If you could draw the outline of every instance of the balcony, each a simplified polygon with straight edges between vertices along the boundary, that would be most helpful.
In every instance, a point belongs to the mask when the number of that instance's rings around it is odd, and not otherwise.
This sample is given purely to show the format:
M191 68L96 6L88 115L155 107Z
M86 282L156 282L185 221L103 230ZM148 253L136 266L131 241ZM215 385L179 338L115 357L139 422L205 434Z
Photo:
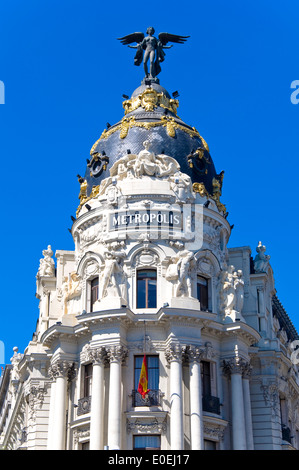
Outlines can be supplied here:
M90 412L91 408L91 396L87 396L89 397L84 397L78 400L78 402L77 415L79 416Z
M203 395L202 401L203 411L212 413L220 415L220 401L218 397L211 396L209 395L205 395L204 397Z
M132 390L132 406L135 407L140 407L144 406L146 407L157 406L161 406L162 398L164 394L159 390L150 390L144 398L141 395L137 390Z

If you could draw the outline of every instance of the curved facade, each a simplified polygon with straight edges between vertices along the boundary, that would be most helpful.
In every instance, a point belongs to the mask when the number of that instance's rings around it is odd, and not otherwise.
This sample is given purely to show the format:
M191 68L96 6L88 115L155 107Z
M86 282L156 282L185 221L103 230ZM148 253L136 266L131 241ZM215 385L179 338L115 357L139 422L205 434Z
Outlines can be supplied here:
M223 172L217 174L206 143L196 129L184 123L177 115L178 103L159 85L151 83L140 87L123 103L125 114L119 123L109 126L92 148L84 177L79 176L80 202L72 229L74 251L57 250L55 263L51 246L44 250L37 275L37 296L39 300L39 317L35 333L23 354L16 351L2 376L0 390L0 431L2 447L8 449L157 449L166 450L233 449L299 449L298 372L296 350L298 335L277 297L269 257L262 243L258 244L256 257L252 256L250 247L227 248L231 230L221 195Z

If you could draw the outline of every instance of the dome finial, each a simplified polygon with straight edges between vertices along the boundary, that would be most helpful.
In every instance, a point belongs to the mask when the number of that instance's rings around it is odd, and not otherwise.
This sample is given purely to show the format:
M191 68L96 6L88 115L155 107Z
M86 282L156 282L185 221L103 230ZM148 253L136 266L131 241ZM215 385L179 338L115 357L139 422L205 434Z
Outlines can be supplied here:
M184 36L167 33L159 33L158 39L154 36L155 30L152 26L146 29L147 37L141 32L132 33L121 38L118 38L123 45L128 45L128 47L137 49L133 64L139 66L143 60L145 75L145 81L151 81L159 83L157 76L161 71L160 63L164 61L165 57L164 49L170 49L173 45L167 46L168 42L183 44L189 36ZM131 43L137 43L137 46L132 46ZM150 62L150 68L148 71L148 62Z

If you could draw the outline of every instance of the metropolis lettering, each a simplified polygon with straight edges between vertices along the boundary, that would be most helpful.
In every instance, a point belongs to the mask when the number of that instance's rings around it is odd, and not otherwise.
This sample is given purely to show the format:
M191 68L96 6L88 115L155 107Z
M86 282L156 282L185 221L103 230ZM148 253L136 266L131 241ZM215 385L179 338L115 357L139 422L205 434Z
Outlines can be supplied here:
M149 210L144 212L128 213L127 212L121 213L115 213L110 215L110 228L115 230L116 229L130 226L137 227L150 225L151 226L163 226L168 227L173 226L178 228L182 226L182 217L181 213L176 213L169 211L157 211Z

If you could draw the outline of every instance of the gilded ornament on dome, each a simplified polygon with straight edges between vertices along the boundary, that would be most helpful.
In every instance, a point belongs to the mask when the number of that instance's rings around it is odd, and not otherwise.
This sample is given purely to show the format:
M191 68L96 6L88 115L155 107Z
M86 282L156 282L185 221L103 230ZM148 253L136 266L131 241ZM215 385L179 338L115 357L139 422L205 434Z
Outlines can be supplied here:
M92 189L90 196L85 196L81 198L79 194L80 202L79 207L78 207L76 212L76 216L77 218L83 205L90 200L98 196L100 188L100 185L96 185L98 186L93 186Z
M198 192L202 198L203 197L206 196L206 197L210 197L209 193L208 192L205 187L204 183L200 183L196 182L197 183L193 183L193 190L194 192Z
M164 93L159 93L152 88L148 88L141 93L137 96L127 100L123 102L123 106L125 110L125 115L141 107L148 112L152 111L159 106L172 112L177 115L177 108L179 104L178 100L174 99L167 98Z
M86 199L87 197L87 182L88 181L84 180L80 183L80 191L79 195L80 203Z

